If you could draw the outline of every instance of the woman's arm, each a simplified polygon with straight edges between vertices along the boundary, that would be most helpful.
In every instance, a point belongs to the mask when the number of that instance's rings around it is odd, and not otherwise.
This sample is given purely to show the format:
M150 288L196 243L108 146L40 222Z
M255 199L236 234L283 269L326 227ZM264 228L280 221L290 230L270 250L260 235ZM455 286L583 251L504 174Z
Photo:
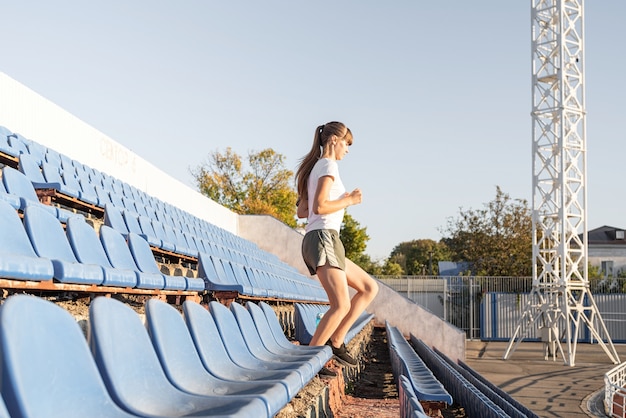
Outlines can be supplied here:
M347 193L335 200L328 200L329 194L334 178L330 176L324 176L319 179L316 192L315 192L312 210L316 214L323 215L333 213L346 208L349 206L361 203L362 197L361 191L358 188L349 193Z

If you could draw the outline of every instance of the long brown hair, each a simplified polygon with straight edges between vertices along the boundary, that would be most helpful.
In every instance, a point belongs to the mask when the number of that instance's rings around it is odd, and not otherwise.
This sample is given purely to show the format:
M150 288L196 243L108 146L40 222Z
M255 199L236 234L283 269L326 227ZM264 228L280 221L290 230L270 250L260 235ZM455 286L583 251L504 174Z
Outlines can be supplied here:
M317 127L315 133L312 147L308 154L300 160L300 164L296 173L296 181L298 196L307 196L308 190L308 179L315 164L321 157L324 148L328 145L330 137L334 135L338 138L345 139L351 146L353 138L350 129L340 122L333 121Z

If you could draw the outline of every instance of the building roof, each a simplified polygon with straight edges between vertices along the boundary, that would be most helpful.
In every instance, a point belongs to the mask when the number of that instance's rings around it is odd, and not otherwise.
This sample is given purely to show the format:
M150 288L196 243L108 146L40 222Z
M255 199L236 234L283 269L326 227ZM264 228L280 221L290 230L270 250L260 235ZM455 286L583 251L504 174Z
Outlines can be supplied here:
M588 231L588 245L626 245L626 233L624 228L618 228L606 225L601 227Z

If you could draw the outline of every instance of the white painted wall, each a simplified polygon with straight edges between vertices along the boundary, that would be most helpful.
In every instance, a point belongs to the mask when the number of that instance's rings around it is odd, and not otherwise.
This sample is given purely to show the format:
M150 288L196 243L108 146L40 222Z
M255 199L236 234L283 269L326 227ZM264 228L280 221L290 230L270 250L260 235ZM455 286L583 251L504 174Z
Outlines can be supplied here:
M60 107L0 71L0 125L27 138L125 182L163 201L178 207L198 217L235 234L238 233L238 215L213 201L164 172L103 133L82 121Z

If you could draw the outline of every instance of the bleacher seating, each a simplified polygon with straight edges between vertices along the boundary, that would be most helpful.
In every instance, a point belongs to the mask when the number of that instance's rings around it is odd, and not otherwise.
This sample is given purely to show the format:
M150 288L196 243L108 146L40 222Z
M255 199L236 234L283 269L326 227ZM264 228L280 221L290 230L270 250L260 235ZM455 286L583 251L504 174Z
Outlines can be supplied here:
M508 394L484 378L466 364L460 361L459 363L454 362L438 350L433 349L438 356L444 360L464 377L468 381L477 388L510 416L520 418L524 417L531 418L538 418L538 416Z
M398 385L400 376L405 376L409 381L417 398L421 401L431 401L444 402L448 404L453 404L453 399L444 386L434 375L432 372L411 346L397 327L392 326L386 321L387 337L393 371Z
M110 262L96 232L93 227L80 217L73 217L67 221L67 233L68 239L76 257L82 263L100 265L104 272L104 279L102 284L106 286L114 286L135 288L137 284L137 276L133 270L114 268Z
M20 198L20 207L19 209L23 211L27 205L40 205L56 217L67 221L67 217L59 216L60 214L58 208L53 206L41 204L33 186L29 179L22 173L15 169L8 166L5 166L2 170L2 179L7 192Z
M278 348L266 345L261 335L261 328L257 327L249 311L238 303L234 302L230 304L230 309L236 320L241 334L250 352L258 358L266 358L270 360L274 359L279 355L285 362L298 362L303 361L311 364L313 369L317 372L322 368L329 359L328 352L323 351L306 353L297 350L295 344L291 350ZM265 336L270 337L271 333Z
M302 344L309 344L317 325L317 318L318 314L323 314L329 309L328 305L322 304L298 303L294 304L295 311L294 315L295 329L295 338ZM354 323L346 335L344 343L348 344L356 334L360 332L374 316L374 315L364 311Z
M90 304L90 344L94 358L106 386L113 399L126 410L137 415L180 417L181 416L233 416L257 418L267 410L265 403L257 396L235 395L217 395L213 396L192 394L178 388L171 383L163 369L145 328L137 313L124 303L111 298L99 297Z
M130 251L137 266L141 272L152 274L161 274L164 279L164 289L172 290L173 289L185 289L191 286L192 289L196 287L196 281L189 282L185 277L172 275L161 273L148 243L141 237L133 233L129 233L127 238ZM204 283L202 280L202 286L204 289Z
M122 418L136 416L124 411L113 402L102 380L81 329L73 317L65 310L41 298L24 295L15 295L8 298L0 308L0 357L2 386L1 393L9 413L0 412L0 417L42 417L59 418L97 416Z
M265 314L264 308L248 300L246 306L255 325L259 332L263 345L276 354L287 353L294 353L298 354L303 353L318 355L323 363L331 359L332 355L332 351L330 347L326 346L311 346L295 345L287 339L281 328L277 318L270 306L262 302L261 305L265 305L268 309L269 317Z
M72 174L55 167L49 164L41 162L31 155L25 153L18 156L18 170L25 175L27 179L31 182L38 200L47 199L51 202L62 204L68 207L80 210L86 213L98 213L102 211L98 206L98 199L95 191L91 192L82 190L81 186Z
M274 416L290 399L286 387L275 381L230 381L219 379L211 374L204 367L182 316L173 306L154 299L147 302L146 307L146 325L151 339L166 375L173 384L180 389L195 394L217 396L235 396L240 395L257 396L267 405L268 416Z
M13 132L12 132L4 126L0 126L0 163L1 163L14 168L17 168L18 164L18 158L20 154L20 150L14 148L10 143L9 138L14 136Z
M136 287L144 289L165 289L165 279L163 274L155 272L144 272L140 270L135 261L128 245L122 234L103 224L100 229L100 240L111 265L114 269L121 269L134 271L137 279ZM187 286L185 288L180 290L185 290Z
M241 366L252 369L267 370L275 370L294 371L300 375L302 385L306 384L319 370L322 366L316 367L313 361L287 361L284 357L275 355L261 350L257 350L253 353L251 352L239 330L236 320L230 311L223 305L217 302L213 301L209 303L209 310L214 320L222 340L229 354L234 361Z
M488 418L504 418L510 416L491 400L475 386L465 378L447 362L440 357L434 350L418 338L411 334L410 338L411 344L417 353L424 361L427 366L451 393L452 396L464 405L466 412L469 416L478 416Z
M46 258L40 258L36 253L33 248L30 240L24 229L22 222L16 210L6 202L0 201L0 244L0 277L7 279L12 279L32 281L43 281L52 280L54 273L54 268L51 260Z
M25 209L23 223L33 248L39 257L51 260L54 267L54 279L62 283L87 284L101 285L104 280L104 269L99 265L79 262L58 219L40 207L31 205Z
M294 369L249 368L241 365L235 361L235 357L231 358L230 352L239 347L226 347L227 342L222 339L212 315L203 307L196 303L185 301L183 305L184 318L204 367L213 375L224 380L245 381L275 381L280 383L287 389L289 398L293 398L304 385L301 375Z

